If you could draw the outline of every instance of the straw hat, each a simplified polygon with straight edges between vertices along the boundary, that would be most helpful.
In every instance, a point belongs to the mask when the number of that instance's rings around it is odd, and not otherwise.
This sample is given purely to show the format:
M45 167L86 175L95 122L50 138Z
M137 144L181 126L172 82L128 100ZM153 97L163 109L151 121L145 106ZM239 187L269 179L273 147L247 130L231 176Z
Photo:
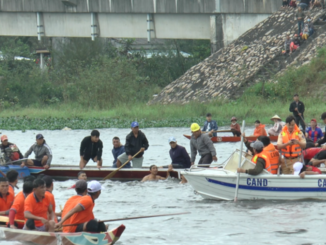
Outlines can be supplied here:
M274 115L271 119L271 120L275 119L282 120L278 115Z

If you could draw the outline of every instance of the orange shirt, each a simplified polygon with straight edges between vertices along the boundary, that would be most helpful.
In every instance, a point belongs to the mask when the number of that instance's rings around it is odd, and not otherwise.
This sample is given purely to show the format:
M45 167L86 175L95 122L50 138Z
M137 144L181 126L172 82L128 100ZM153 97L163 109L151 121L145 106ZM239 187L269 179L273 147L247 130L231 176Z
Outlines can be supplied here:
M3 197L1 193L0 194L0 211L6 211L10 209L13 203L14 199L14 195L12 195L12 194L8 192L6 199L4 198Z
M81 206L83 207L83 211L76 213L75 214L71 216L70 221L71 224L79 224L87 222L90 220L94 219L93 211L94 205L95 205L93 200L90 195L86 195L79 199L78 200L76 203ZM70 232L75 232L75 231L77 227L75 226L71 226L71 228Z
M50 201L52 205L52 209L55 216L55 220L57 224L57 218L55 214L55 211L56 207L54 195L49 191L46 191L45 195L47 195L50 199Z
M24 208L24 212L28 211L32 214L36 216L41 217L45 219L48 219L48 209L50 205L51 207L51 201L49 195L45 194L44 198L42 200L38 200L38 199L34 193L33 191L25 200ZM35 220L35 226L39 227L43 226L43 223L41 221L37 220ZM27 219L24 220L27 221Z
M21 190L16 196L13 205L11 206L11 210L14 210L16 212L15 219L23 220L25 219L24 214L24 208L25 198L26 198L24 193Z
M14 196L15 196L14 187L13 186L9 184L9 187L8 192L12 194Z
M265 125L261 124L259 126L254 129L254 136L267 136L266 130L265 129Z
M75 195L68 199L63 209L61 217L64 218L67 213L77 205L79 201L82 197L81 195ZM63 227L63 232L67 232L68 233L72 227ZM71 224L70 219L72 218L68 218L63 224Z

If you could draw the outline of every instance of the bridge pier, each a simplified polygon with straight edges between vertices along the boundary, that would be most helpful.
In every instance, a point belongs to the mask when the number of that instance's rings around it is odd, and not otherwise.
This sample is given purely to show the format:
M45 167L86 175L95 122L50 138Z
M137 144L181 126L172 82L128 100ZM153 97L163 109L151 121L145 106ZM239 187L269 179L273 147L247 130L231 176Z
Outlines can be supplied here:
M38 41L41 41L41 37L44 36L44 27L43 14L40 12L35 13L37 14L37 31Z
M211 15L210 18L210 35L211 49L211 53L214 53L220 49L224 47L224 39L223 22L221 13L216 15Z

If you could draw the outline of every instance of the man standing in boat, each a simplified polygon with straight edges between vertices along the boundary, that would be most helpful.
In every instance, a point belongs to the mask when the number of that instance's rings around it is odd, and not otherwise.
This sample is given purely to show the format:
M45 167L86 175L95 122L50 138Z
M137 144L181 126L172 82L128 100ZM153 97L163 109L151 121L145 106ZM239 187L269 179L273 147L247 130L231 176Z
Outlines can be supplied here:
M212 121L212 117L211 113L207 113L206 118L206 122L205 120L204 126L202 130L203 131L207 132L210 137L214 136L215 138L217 135L216 131L215 133L213 132L218 130L217 122L213 120Z
M196 123L192 123L191 128L192 134L190 142L191 154L191 164L192 166L195 162L197 151L201 157L198 163L199 165L202 164L211 164L214 159L215 163L217 160L216 151L212 141L211 140L207 134L203 134L201 131L200 126Z
M36 144L35 142L25 154L23 158L27 158L33 151L35 155L35 159L29 159L21 164L21 168L25 166L25 164L29 166L37 166L44 167L44 169L49 169L51 164L52 158L52 152L50 148L44 139L43 135L41 134L37 134L36 137Z
M296 125L294 116L288 116L286 119L286 123L278 137L277 146L278 150L281 150L281 154L284 156L281 159L281 166L283 174L293 174L293 164L296 162L305 162L301 158L302 150L306 148L306 140L303 135L298 126Z
M294 115L296 125L299 127L299 123L301 125L303 133L304 131L305 133L305 128L304 115L305 107L303 102L299 100L299 95L297 94L295 94L293 98L294 101L290 104L290 106L289 111L293 113L293 117Z
M254 156L251 161L256 164L254 169L246 169L238 168L237 171L239 173L244 173L252 175L257 175L259 174L265 169L270 172L272 173L272 167L269 159L267 155L263 153L264 146L262 142L258 141L256 141L250 145L252 148L254 152Z
M101 168L103 163L102 158L102 154L103 144L99 137L100 137L100 134L98 130L94 130L91 132L91 136L88 136L83 139L81 143L80 150L80 169L84 169L86 165L90 159L97 163L97 168Z
M127 135L126 140L125 149L125 153L124 153L118 157L117 163L116 163L118 168L119 167L123 164L128 161L132 161L133 168L140 168L142 167L144 151L148 149L149 145L148 141L144 133L140 130L139 129L139 125L136 121L131 123L131 132ZM137 155L135 154L138 153ZM132 157L135 156L134 158Z

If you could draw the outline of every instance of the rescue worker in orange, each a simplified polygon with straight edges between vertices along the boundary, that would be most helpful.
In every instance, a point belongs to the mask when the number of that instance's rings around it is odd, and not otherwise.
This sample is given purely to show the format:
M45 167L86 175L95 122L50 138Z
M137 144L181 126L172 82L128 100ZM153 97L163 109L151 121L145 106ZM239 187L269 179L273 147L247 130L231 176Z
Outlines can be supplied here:
M263 151L264 147L263 143L259 141L255 141L255 142L251 144L251 146L253 149L255 155L254 156L252 159L252 162L255 163L255 168L253 169L246 169L238 168L237 171L239 173L244 173L252 175L257 175L259 174L265 169L270 172L271 172L272 168L270 161L266 154Z
M286 119L286 124L283 128L282 132L278 135L277 147L279 151L280 149L283 156L281 159L281 166L283 174L293 174L293 164L296 162L304 162L301 158L302 150L306 148L306 140L303 135L299 128L296 124L294 116L288 116Z

